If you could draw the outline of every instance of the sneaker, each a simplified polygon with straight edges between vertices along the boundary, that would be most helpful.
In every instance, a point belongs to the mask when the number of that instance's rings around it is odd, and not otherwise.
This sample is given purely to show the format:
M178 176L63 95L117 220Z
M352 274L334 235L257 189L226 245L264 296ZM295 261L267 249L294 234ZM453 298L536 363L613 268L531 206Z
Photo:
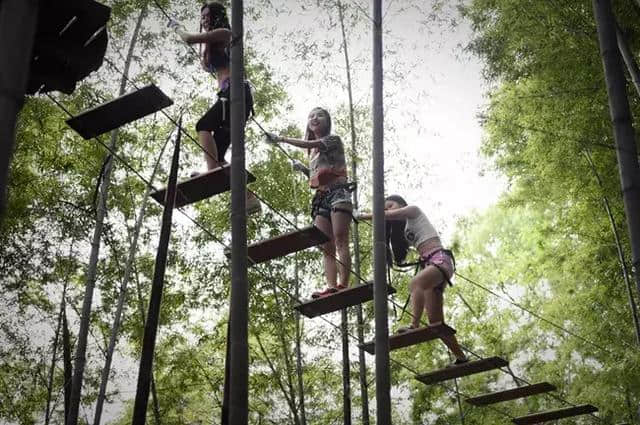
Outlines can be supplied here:
M396 334L401 334L406 333L417 329L419 328L412 325L410 325L408 326L399 328L396 330Z
M455 367L469 362L470 360L469 358L465 357L461 359L456 358L456 360L448 365L446 366L449 367Z
M334 287L329 287L322 291L317 291L313 293L312 292L311 298L315 299L330 295L339 291Z
M339 284L337 285L336 285L335 289L337 289L339 291L345 290L349 288L350 287L343 285Z

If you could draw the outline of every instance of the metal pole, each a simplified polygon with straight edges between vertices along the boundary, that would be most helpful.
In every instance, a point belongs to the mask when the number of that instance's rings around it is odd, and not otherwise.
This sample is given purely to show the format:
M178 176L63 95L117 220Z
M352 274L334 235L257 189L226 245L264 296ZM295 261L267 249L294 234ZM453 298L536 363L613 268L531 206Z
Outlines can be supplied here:
M243 0L232 0L231 82L231 138L232 150L231 173L231 225L232 229L230 327L230 374L229 423L235 425L246 425L248 421L248 293L247 267L246 190L244 133L245 119L244 74L243 61Z
M343 372L343 425L351 425L351 404L350 381L350 371L349 348L348 321L347 309L343 309L341 313L342 315L341 329L342 337Z
M383 89L382 66L382 11L381 0L373 0L373 7L373 174L373 216L374 238L374 288L376 381L377 425L391 425L390 380L387 299L386 268L385 226L384 217L384 160L383 137Z
M169 178L162 221L159 243L156 258L153 283L152 285L146 322L144 332L136 395L134 404L132 425L145 425L146 417L156 337L159 320L160 310L171 230L172 214L174 207L177 189L177 175L179 163L182 116L179 121L177 135Z
M29 74L29 67L37 24L38 8L39 1L35 0L4 0L0 6L0 61L0 222L6 208L6 194L8 182L9 167L15 144L15 128L17 116L24 102L24 96Z
M610 0L593 0L593 8L596 21L601 54L609 99L610 112L613 125L622 191L632 253L632 268L635 278L637 290L640 294L640 172L634 131L631 120L631 115L627 97L626 82L617 45L615 23Z

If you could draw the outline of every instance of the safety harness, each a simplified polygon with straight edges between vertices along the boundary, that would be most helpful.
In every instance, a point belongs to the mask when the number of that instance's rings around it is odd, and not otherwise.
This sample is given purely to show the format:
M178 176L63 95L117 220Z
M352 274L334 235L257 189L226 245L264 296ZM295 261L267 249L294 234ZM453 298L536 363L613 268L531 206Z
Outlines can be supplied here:
M431 265L437 268L443 276L443 283L436 288L443 291L445 282L451 286L453 285L445 270L439 265L422 258L420 260L415 262L396 264L395 270L403 272L408 271L408 268L415 267L414 276L417 275L421 268ZM441 248L429 254L428 258L439 252L443 252L451 258L454 272L456 269L456 265L455 258L452 251L448 249ZM403 306L399 320L401 320L409 303L411 294L409 294ZM388 272L389 274L392 267L388 267Z

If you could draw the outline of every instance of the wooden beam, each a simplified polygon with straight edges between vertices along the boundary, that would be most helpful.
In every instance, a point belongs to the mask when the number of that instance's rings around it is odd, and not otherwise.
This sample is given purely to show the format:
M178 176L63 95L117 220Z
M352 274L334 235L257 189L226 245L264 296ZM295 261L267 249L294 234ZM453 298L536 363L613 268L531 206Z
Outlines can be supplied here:
M557 387L547 382L539 383L516 388L482 395L466 399L466 402L476 406L482 406L531 396L547 392L554 391Z
M598 411L598 408L589 404L585 404L581 405L575 406L555 410L551 410L520 417L513 419L513 423L519 425L525 425L536 424L553 420L587 414L589 414Z
M424 327L402 333L399 333L389 336L389 350L391 351L409 346L415 345L424 342L440 338L446 335L451 335L457 333L454 329L442 323L441 325ZM360 345L361 348L371 354L375 354L375 345L374 340Z
M248 247L248 254L250 261L250 265L257 264L287 255L299 251L328 242L330 239L326 234L313 225L253 244Z
M216 195L230 190L230 164L210 170L188 179L178 184L178 191L175 204L175 207L180 207L203 200ZM166 188L154 192L150 194L155 200L164 205L166 193ZM248 183L257 180L250 172L246 171Z
M330 295L315 299L310 300L299 304L293 307L305 316L311 318L367 302L373 300L373 283L365 283L367 284L357 285ZM393 287L388 286L388 294L392 294L396 292Z
M507 366L509 362L499 357L492 357L488 358L469 362L458 365L454 365L432 372L416 376L416 379L428 385L441 382L452 379L479 373Z
M67 124L85 139L90 139L99 135L115 129L146 116L173 104L172 100L168 97L153 83L142 88L95 107L67 120Z

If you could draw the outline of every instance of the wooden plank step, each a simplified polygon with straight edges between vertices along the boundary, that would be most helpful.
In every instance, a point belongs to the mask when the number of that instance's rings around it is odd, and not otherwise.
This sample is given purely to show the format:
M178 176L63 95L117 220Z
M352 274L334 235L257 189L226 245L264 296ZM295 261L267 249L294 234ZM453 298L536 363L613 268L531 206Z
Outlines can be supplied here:
M546 411L532 414L525 416L514 418L513 423L520 425L536 424L548 421L597 412L599 410L595 406L588 404L584 404L582 405L574 406L566 408Z
M310 300L299 304L293 307L305 316L310 318L336 311L372 300L373 298L373 283L360 284L324 297ZM388 286L388 294L392 294L396 292L393 287Z
M391 351L409 346L415 345L424 342L440 338L447 335L451 335L456 333L455 329L450 327L445 324L440 324L440 325L424 327L402 333L398 333L394 334L389 337L389 350ZM360 345L361 348L371 354L375 354L375 341L371 341Z
M507 366L509 362L499 357L490 357L488 358L469 362L459 365L454 365L432 372L416 376L416 379L428 385L441 382L448 380L483 372Z
M175 207L180 207L206 199L213 196L230 190L230 173L231 171L230 164L226 164L221 167L209 170L179 183L177 189L177 194L175 203ZM154 192L150 194L155 200L164 205L166 194L166 188ZM255 181L256 179L250 172L246 171L248 183Z
M90 139L99 135L120 127L125 124L132 122L173 104L172 100L167 96L153 83L140 89L88 110L66 121L68 125L85 139Z
M312 225L295 231L284 234L253 244L248 247L248 255L252 265L264 262L315 246L322 244L330 240L324 232ZM231 256L229 252L227 256Z
M531 396L556 390L555 386L547 382L534 384L520 387L473 397L466 399L466 402L476 406L483 406L500 402L508 401Z

